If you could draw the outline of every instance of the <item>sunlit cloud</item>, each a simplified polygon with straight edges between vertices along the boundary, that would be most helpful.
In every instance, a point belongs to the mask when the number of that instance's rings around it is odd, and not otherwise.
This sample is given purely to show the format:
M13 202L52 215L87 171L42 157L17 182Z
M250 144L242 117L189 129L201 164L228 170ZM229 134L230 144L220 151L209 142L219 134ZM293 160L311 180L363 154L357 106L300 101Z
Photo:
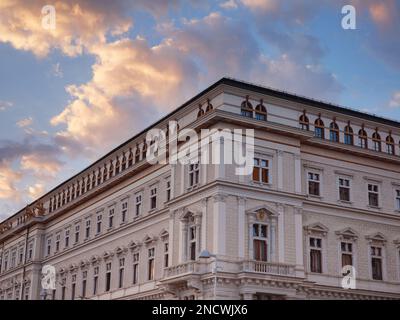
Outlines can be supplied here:
M32 125L33 121L33 118L31 117L27 117L29 118L22 119L17 122L16 125L21 128L27 127L31 125Z
M13 103L8 101L0 101L0 111L4 111L8 109L13 106Z
M390 101L389 102L389 107L394 108L400 107L400 91L398 91L394 93Z

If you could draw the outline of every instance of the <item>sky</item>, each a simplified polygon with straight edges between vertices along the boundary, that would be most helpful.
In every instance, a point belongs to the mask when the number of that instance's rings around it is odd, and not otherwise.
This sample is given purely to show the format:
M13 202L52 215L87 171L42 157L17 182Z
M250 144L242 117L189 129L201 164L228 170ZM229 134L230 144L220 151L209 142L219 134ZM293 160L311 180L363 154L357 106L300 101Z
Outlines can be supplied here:
M299 0L295 1L275 0L170 0L134 1L82 0L46 1L0 0L0 221L11 215L157 120L222 77L231 77L342 105L400 121L400 0ZM355 7L356 29L342 28L342 8L345 4ZM55 29L47 27L51 17L55 17ZM52 4L55 16L42 8Z

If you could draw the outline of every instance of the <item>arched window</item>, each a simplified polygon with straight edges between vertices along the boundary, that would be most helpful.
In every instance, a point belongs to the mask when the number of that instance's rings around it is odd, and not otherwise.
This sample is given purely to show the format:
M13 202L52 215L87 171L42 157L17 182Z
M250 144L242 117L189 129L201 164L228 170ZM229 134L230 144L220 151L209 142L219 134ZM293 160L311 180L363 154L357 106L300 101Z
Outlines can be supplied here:
M339 142L339 128L336 122L334 120L330 125L330 140L334 142Z
M386 139L386 152L389 154L393 155L395 154L394 149L394 140L390 133Z
M368 148L368 139L366 131L362 128L363 129L360 129L358 134L359 138L359 146L362 148Z
M213 108L212 104L211 104L209 99L207 99L207 105L205 113L206 111L206 113L213 110Z
M241 115L246 117L253 118L253 109L252 105L249 101L249 96L246 96L246 100L242 102L241 107Z
M128 159L128 167L131 167L133 164L133 155L132 148L130 148Z
M267 121L267 111L264 105L263 104L263 100L261 99L259 104L256 106L255 111L255 116L257 120Z
M372 136L373 145L373 149L380 152L381 150L381 138L378 132L376 131L375 131Z
M305 113L305 110L301 116L300 116L299 120L300 128L303 130L307 130L308 132L309 128L309 120Z
M199 104L199 109L197 114L197 118L202 117L200 116L204 115L204 110L202 108L201 104Z
M354 139L353 130L349 122L348 124L344 130L344 143L348 145L353 145L354 143Z
M319 138L324 139L325 135L324 134L324 123L319 117L317 120L316 118L314 132L315 137Z

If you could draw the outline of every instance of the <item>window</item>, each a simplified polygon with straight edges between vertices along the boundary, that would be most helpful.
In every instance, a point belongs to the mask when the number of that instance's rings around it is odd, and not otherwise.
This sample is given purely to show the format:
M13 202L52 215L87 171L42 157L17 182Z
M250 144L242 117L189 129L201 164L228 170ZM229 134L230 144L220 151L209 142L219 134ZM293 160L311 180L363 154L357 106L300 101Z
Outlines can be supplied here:
M378 185L374 184L368 184L368 192L369 206L376 207L380 206L379 205L379 190Z
M311 272L320 273L322 273L322 239L318 238L311 237L309 238L310 252L310 268Z
M120 260L119 258L119 277L118 288L122 288L123 287L124 277L124 270L125 262L125 258L121 258Z
M197 185L199 182L199 163L192 163L194 164L189 164L189 187L193 187Z
M253 244L254 260L259 261L268 261L268 239L267 232L268 228L267 225L261 224L253 224L253 229L252 227L253 233Z
M346 242L341 242L341 253L342 267L346 266L348 265L353 266L353 247L352 243Z
M32 260L33 256L33 242L30 242L28 246L28 261Z
M335 121L330 124L330 140L334 142L339 142L339 128Z
M133 284L137 284L138 283L138 279L139 263L139 253L135 253L134 255L133 253Z
M108 228L113 228L114 214L114 208L113 208L109 210L109 219Z
M72 275L72 279L71 294L71 300L74 300L75 299L76 287L76 275Z
M299 121L300 127L302 130L306 130L307 132L309 129L309 120L307 116L305 114L305 110L304 113L300 116Z
M142 208L142 195L140 194L136 194L135 201L135 216L139 216L141 214Z
M383 280L382 263L382 248L380 247L375 246L371 246L370 251L371 249L371 260L372 278L375 280Z
M396 200L395 198L396 206L395 204L396 210L400 210L400 189L397 190L395 190L396 196Z
M96 229L97 234L101 233L102 225L102 216L100 213L97 217L97 231Z
M381 138L378 132L374 132L372 136L373 145L373 149L376 151L382 152L381 151Z
M110 262L106 264L106 271L105 286L105 290L106 292L110 291L111 285L111 266L112 268L111 262Z
M90 232L91 220L88 218L85 222L85 237L87 240L90 236Z
M339 178L339 199L342 201L350 201L350 180L348 179L343 178Z
M394 140L391 136L390 134L386 139L386 152L389 154L394 155L395 153L394 144Z
M350 125L349 123L345 128L344 131L344 143L348 145L353 145L354 143L354 139L353 130Z
M166 199L167 202L171 200L171 181L169 180L167 180L166 185L166 198L167 200Z
M47 241L47 255L50 255L51 253L51 238L48 238Z
M128 202L126 201L125 200L122 204L121 221L123 223L127 222L126 221L126 219L128 208Z
M249 96L246 96L246 100L242 102L241 107L241 115L245 117L253 118L253 109L252 105L249 101Z
M167 268L168 267L169 259L169 244L170 243L166 242L164 244L164 268Z
M258 158L254 158L253 174L252 175L253 181L255 181L265 183L269 183L269 160L262 159Z
M68 248L69 246L69 242L70 230L68 229L69 230L65 230L65 248Z
M189 259L193 261L196 260L196 226L190 226L189 229Z
M17 254L16 249L14 249L11 254L11 268L14 268L16 265L16 256Z
M359 146L362 148L368 148L368 139L366 131L364 129L360 129L359 132Z
M324 139L325 136L324 131L325 130L324 123L319 117L317 120L316 118L314 132L314 136L321 139Z
M263 101L261 98L260 102L261 103L257 105L255 109L255 116L257 120L267 121L267 111L264 105L263 106Z
M148 250L148 280L154 280L154 266L155 250L156 249L152 248Z
M22 247L20 247L19 252L19 260L18 264L22 264L23 262L23 256L24 248ZM1 252L0 254L1 256Z
M308 191L309 195L321 196L320 195L320 174L318 173L309 172L308 175Z
M60 249L60 242L61 234L59 233L57 234L56 235L56 240L55 244L56 246L55 250L57 253Z
M81 225L76 225L75 228L75 243L76 245L79 241L80 227L80 226Z
M98 279L99 267L95 267L94 270L93 287L93 295L96 295L97 294L98 286Z
M82 276L82 292L81 294L82 298L85 298L86 296L87 278L87 271L83 271Z
M150 209L152 210L156 208L157 206L157 187L153 187L152 189L151 187L150 194Z

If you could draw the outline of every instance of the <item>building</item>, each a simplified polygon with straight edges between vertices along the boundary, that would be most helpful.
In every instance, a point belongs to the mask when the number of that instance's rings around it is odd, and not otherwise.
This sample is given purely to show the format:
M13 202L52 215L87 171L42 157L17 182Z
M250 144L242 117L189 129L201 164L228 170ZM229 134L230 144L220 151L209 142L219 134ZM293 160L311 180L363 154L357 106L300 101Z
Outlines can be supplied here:
M223 78L156 123L151 127L165 129L171 120L177 120L179 133L185 128L250 128L255 130L254 168L251 175L235 175L235 164L149 164L146 158L146 129L0 224L0 299L306 299L400 299L400 123L349 109L227 78ZM56 290L43 290L41 286L41 270L45 264L56 268ZM356 289L343 289L343 265L353 265L356 271ZM198 258L203 249L213 253L216 257Z

